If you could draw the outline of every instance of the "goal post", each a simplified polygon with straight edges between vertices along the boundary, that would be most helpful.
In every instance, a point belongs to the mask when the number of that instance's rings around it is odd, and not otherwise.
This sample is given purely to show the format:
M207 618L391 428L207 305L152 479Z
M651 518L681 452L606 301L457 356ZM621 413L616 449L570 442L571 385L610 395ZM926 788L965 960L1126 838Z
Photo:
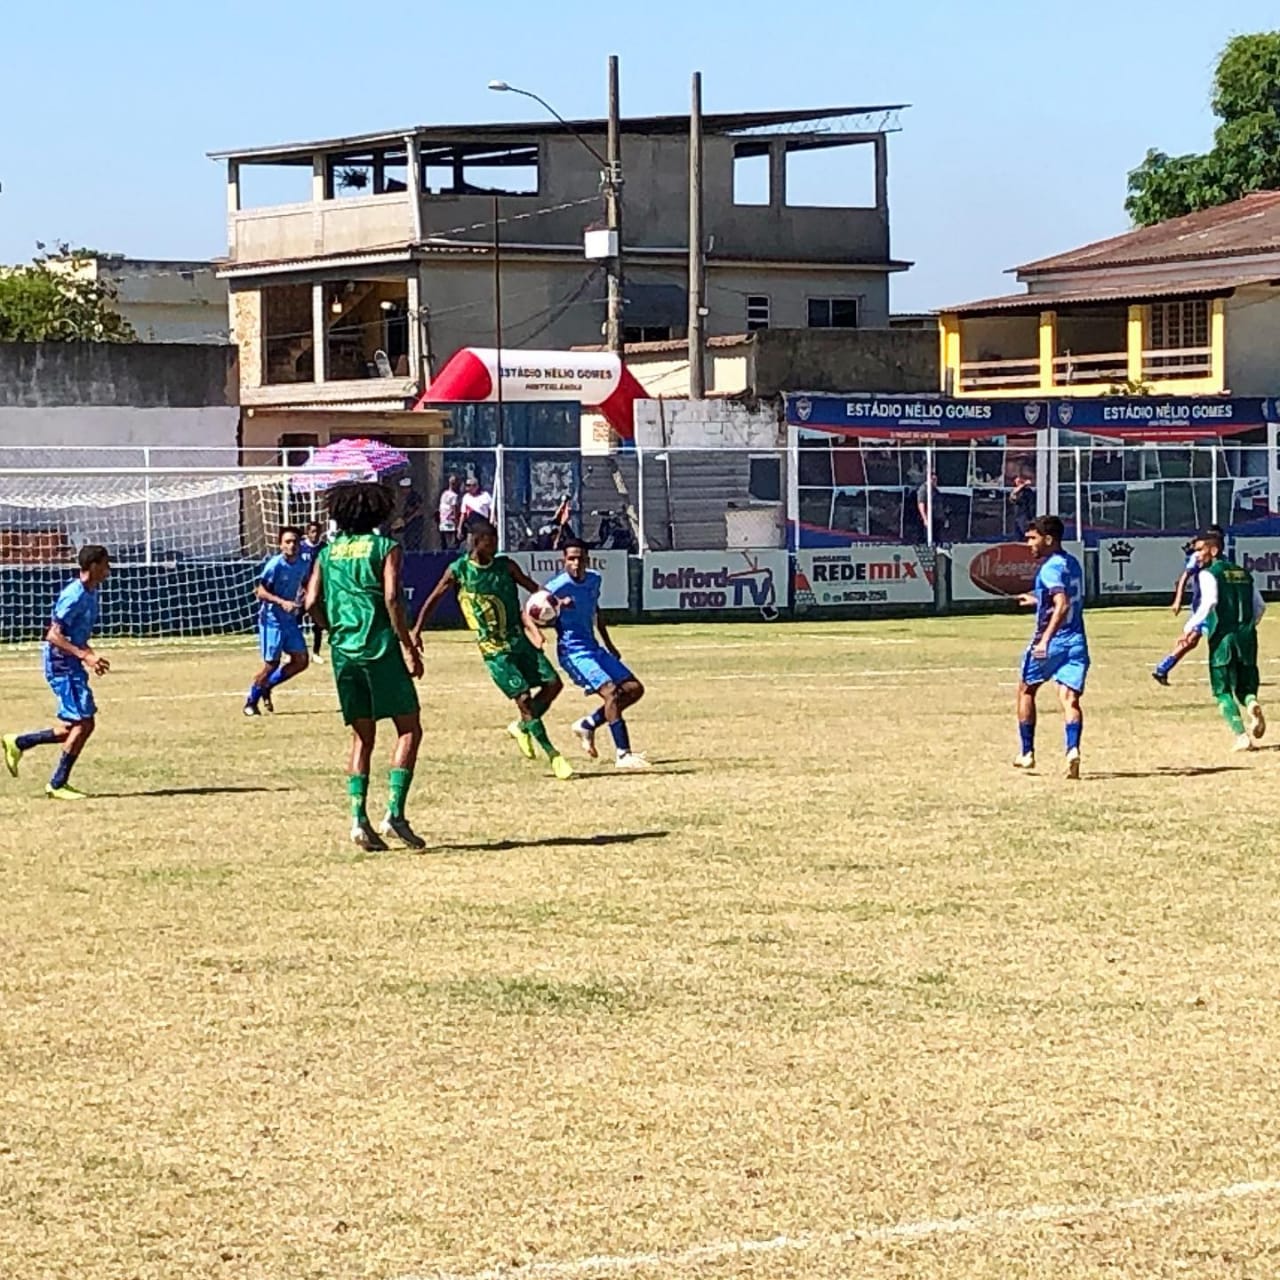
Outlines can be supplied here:
M78 549L93 542L107 547L114 569L102 591L99 635L147 639L233 634L252 630L255 615L254 582L263 559L274 549L281 525L315 518L323 508L323 494L294 485L298 471L280 467L0 467L0 644L41 639L54 597L74 573Z

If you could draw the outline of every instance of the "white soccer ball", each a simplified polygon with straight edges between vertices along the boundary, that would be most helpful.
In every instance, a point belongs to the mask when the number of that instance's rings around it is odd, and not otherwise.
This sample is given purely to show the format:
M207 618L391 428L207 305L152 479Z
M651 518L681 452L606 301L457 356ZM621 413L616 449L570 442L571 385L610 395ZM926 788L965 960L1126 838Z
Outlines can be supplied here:
M559 606L551 594L544 590L540 590L530 595L525 608L526 615L538 628L547 628L553 626L559 614Z

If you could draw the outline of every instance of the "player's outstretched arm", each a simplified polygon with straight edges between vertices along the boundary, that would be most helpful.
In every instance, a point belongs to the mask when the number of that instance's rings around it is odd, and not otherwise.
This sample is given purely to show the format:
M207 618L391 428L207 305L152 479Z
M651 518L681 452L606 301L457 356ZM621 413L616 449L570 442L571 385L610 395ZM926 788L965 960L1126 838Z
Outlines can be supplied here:
M1189 572L1184 569L1176 583L1171 608L1175 616L1179 614L1182 607L1186 585L1189 577Z
M456 586L456 579L451 566L447 567L435 586L425 599L420 609L411 634L411 642L414 647L419 646L422 631L433 612L448 591Z
M312 619L314 624L325 630L330 630L324 608L321 564L318 556L313 564L306 588L303 605L306 612Z
M508 559L507 563L509 574L519 587L531 594L545 589L533 580L515 561Z

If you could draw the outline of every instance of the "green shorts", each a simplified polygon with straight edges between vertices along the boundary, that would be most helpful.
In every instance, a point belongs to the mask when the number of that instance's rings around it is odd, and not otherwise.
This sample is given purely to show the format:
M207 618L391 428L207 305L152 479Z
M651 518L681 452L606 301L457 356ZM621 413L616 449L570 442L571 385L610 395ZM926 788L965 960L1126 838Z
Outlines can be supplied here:
M1241 702L1248 698L1257 696L1260 680L1257 662L1257 639L1256 630L1242 634L1225 636L1215 645L1211 645L1209 656L1209 670L1211 690L1215 698L1227 695Z
M344 723L349 725L358 720L379 720L412 715L418 712L420 705L416 688L398 648L394 648L379 658L366 662L351 659L332 649L330 658Z
M514 699L531 688L544 686L559 680L556 672L544 654L523 637L518 637L507 651L485 656L484 660L493 681L507 698Z

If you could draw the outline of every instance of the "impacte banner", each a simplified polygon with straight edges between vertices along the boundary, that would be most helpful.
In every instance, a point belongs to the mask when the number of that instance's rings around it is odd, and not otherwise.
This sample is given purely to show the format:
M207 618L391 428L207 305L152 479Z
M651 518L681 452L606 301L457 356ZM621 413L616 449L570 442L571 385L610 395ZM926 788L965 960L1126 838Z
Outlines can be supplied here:
M788 553L781 550L744 550L717 552L649 552L643 558L643 607L647 612L704 612L757 610L770 617L787 605Z
M868 544L839 549L809 549L796 552L794 586L797 607L840 607L852 605L897 605L934 603L934 555L926 548L907 545L882 545Z
M1252 574L1256 586L1263 593L1280 593L1280 538L1246 537L1235 538L1233 560Z
M629 590L628 555L625 551L592 549L589 554L589 567L602 575L602 581L599 605L603 611L625 611L630 607ZM506 554L537 582L543 585L564 570L562 554L557 551L514 551Z
M1099 591L1103 596L1170 595L1185 565L1188 552L1186 539L1173 537L1148 537L1100 536L1098 543L1098 575Z

